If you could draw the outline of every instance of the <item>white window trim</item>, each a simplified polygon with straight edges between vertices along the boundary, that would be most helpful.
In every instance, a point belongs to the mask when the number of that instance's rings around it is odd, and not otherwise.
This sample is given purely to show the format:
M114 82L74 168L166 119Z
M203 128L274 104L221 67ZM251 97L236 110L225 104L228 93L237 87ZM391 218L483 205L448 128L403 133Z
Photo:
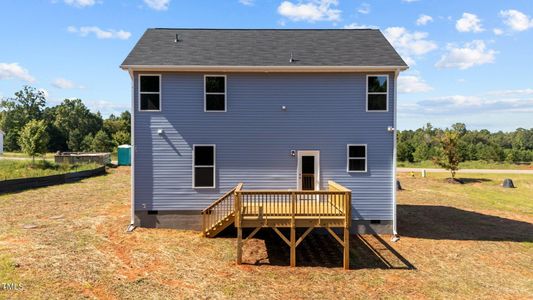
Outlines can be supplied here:
M149 74L138 74L138 111L141 112L161 112L162 108L162 75L160 74L151 74L147 73ZM159 96L159 110L147 110L141 109L141 94L158 94ZM141 77L143 77L144 76L155 76L159 77L159 92L141 92Z
M212 75L206 74L204 76L204 112L211 112L218 113L227 112L227 76L225 75L216 74ZM208 93L206 89L206 78L209 77L223 77L224 79L224 93L216 92L210 92ZM224 95L224 110L207 110L206 107L207 96L208 94L217 95Z
M214 144L193 144L192 155L192 188L195 189L209 189L216 188L216 145ZM195 177L195 168L197 167L213 167L213 186L208 187L206 186L202 186L198 187L196 186ZM213 165L200 165L196 166L195 163L195 148L198 146L208 146L213 147Z
M389 76L388 74L367 74L365 83L366 89L366 112L374 113L375 112L379 113L382 112L388 112L389 110L389 89L390 85ZM383 76L387 77L387 91L385 92L375 92L369 93L368 88L368 83L369 77L376 77L379 76ZM378 95L381 94L385 94L386 96L386 109L384 110L369 110L368 108L369 98L369 94L374 94Z
M347 159L346 164L347 162L346 168L347 172L352 173L366 173L368 169L368 149L367 144L347 144ZM365 161L365 169L363 170L350 170L349 167L349 163L350 159L364 159ZM365 156L363 157L350 157L349 150L350 146L363 146L365 150Z

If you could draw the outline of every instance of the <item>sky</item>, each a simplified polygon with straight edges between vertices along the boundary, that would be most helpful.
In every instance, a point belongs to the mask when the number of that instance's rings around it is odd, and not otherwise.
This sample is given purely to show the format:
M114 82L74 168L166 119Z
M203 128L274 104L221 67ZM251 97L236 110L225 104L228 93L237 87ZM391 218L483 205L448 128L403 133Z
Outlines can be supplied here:
M92 111L100 111L104 116L130 109L130 76L118 67L147 28L167 27L174 28L323 28L379 28L411 68L400 75L398 85L398 129L416 129L429 122L438 127L445 128L457 122L464 122L469 129L482 129L511 131L519 127L533 129L533 1L529 0L439 0L194 0L0 0L0 97L10 97L24 85L30 85L46 93L49 105L55 105L67 98L81 98Z

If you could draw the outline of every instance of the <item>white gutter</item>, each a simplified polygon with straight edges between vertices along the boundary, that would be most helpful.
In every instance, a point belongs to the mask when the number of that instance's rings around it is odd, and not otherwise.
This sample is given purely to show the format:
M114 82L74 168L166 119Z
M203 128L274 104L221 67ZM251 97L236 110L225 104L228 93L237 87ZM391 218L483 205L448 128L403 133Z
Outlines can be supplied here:
M135 145L134 124L135 124L134 101L134 77L133 70L130 68L127 70L130 76L131 80L131 122L130 126L131 146L130 150L131 152L130 158L131 162L130 161L131 177L130 175L131 181L131 185L130 189L131 195L130 194L131 214L130 224L127 230L129 233L135 229L134 222L135 224L135 162L135 152L136 154Z
M393 72L407 70L408 66L211 66L189 65L122 65L119 67L125 70L146 71L164 71L187 72L268 72L312 72L316 73L323 72L382 72L386 71Z

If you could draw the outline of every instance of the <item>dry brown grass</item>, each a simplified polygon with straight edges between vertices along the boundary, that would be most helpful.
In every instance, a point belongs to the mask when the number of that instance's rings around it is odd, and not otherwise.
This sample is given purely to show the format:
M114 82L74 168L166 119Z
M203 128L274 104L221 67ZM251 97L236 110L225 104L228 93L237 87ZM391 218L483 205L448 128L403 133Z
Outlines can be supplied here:
M400 203L399 209L401 242L390 243L387 236L382 237L385 242L374 236L353 237L352 270L344 272L337 263L335 248L320 241L326 237L315 235L301 245L299 264L310 265L318 261L318 266L290 268L283 266L286 249L274 243L267 232L245 247L245 261L259 265L234 265L235 241L232 237L209 239L201 238L198 232L156 229L138 229L132 234L123 232L129 221L129 168L117 168L106 176L93 178L77 183L0 196L0 282L19 282L25 287L20 291L0 291L0 298L82 298L115 299L222 298L509 298L533 298L533 236L531 211L522 212L518 209L479 203L463 192L453 194L456 185L437 192L441 179L415 179L402 177L402 183L407 190L399 193ZM28 224L37 225L36 229L23 229Z

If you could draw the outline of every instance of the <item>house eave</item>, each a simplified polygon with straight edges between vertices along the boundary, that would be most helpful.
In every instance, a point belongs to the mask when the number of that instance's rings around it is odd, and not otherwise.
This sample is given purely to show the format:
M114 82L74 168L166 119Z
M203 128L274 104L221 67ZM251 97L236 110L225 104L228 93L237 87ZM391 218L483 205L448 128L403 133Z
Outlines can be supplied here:
M124 70L135 71L155 71L178 72L262 72L297 73L328 73L351 72L399 72L407 70L409 66L211 66L189 65L121 65L120 68Z

